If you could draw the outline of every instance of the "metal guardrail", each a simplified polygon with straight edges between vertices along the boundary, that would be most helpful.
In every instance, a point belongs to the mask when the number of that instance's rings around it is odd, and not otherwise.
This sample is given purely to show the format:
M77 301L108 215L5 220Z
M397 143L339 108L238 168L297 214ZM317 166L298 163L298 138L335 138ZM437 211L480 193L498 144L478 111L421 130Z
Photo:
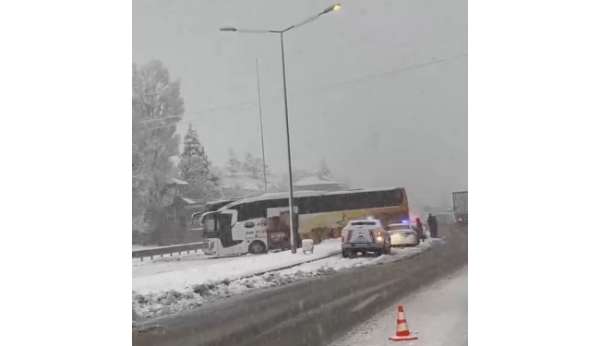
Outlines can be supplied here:
M207 240L206 241L198 242L166 246L154 248L137 250L132 251L132 258L139 258L142 262L144 257L150 257L151 261L155 256L160 256L162 257L167 254L171 256L176 253L180 255L184 252L189 253L193 250L196 254L199 249L207 248L208 244Z

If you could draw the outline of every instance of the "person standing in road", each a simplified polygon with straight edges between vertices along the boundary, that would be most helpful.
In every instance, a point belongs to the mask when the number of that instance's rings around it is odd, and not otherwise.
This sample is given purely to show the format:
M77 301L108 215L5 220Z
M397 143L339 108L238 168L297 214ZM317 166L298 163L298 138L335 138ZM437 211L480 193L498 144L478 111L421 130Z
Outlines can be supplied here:
M420 242L425 240L423 225L420 219L421 218L416 218L416 228L418 240Z
M437 238L438 236L437 221L436 217L429 213L427 220L428 225L430 230L430 236L433 238Z

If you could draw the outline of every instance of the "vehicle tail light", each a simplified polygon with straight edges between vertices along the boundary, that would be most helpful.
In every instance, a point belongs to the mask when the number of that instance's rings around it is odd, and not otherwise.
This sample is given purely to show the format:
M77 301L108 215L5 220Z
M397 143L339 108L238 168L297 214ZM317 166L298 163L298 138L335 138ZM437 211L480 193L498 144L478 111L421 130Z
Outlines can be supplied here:
M383 242L384 240L384 236L383 232L379 230L375 231L371 230L370 233L373 241L378 242Z

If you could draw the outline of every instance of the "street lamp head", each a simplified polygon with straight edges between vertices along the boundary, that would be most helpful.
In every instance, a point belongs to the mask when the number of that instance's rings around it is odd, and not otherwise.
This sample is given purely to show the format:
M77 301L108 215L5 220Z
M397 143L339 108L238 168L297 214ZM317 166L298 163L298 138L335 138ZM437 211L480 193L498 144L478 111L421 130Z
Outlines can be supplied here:
M238 29L234 27L223 27L219 29L220 31L229 32L236 32Z
M329 12L333 11L337 11L341 9L341 4L337 3L325 9L322 13L323 14L329 13Z

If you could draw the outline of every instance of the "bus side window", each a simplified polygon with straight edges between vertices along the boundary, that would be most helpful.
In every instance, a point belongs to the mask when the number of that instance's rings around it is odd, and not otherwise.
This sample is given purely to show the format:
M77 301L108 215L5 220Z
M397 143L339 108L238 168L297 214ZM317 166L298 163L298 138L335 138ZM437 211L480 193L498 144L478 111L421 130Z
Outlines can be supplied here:
M299 209L301 214L317 213L321 212L322 209L319 204L319 197L309 196L310 197L306 197L302 198L300 203L299 204L300 209Z
M331 196L324 196L321 200L321 210L324 212L328 212L333 211L337 209L338 205L340 205L340 200L339 196L333 195L329 195Z
M268 205L267 201L259 201L255 203L255 208L252 218L265 217L266 217L266 209L268 208L267 204Z
M397 200L399 203L403 203L405 198L403 190L399 189L398 191L397 189Z
M369 203L368 199L366 199L364 194L349 194L347 195L346 196L347 202L349 206L349 209L363 209L368 208Z
M398 205L403 203L404 199L403 193L401 189L396 189L394 190L385 192L385 196L384 201L386 205Z
M367 207L369 203L368 204L368 200L365 200L365 196L362 194L355 194L357 193L353 194L340 195L341 201L339 202L345 203L342 205L347 206L343 209L363 209Z

